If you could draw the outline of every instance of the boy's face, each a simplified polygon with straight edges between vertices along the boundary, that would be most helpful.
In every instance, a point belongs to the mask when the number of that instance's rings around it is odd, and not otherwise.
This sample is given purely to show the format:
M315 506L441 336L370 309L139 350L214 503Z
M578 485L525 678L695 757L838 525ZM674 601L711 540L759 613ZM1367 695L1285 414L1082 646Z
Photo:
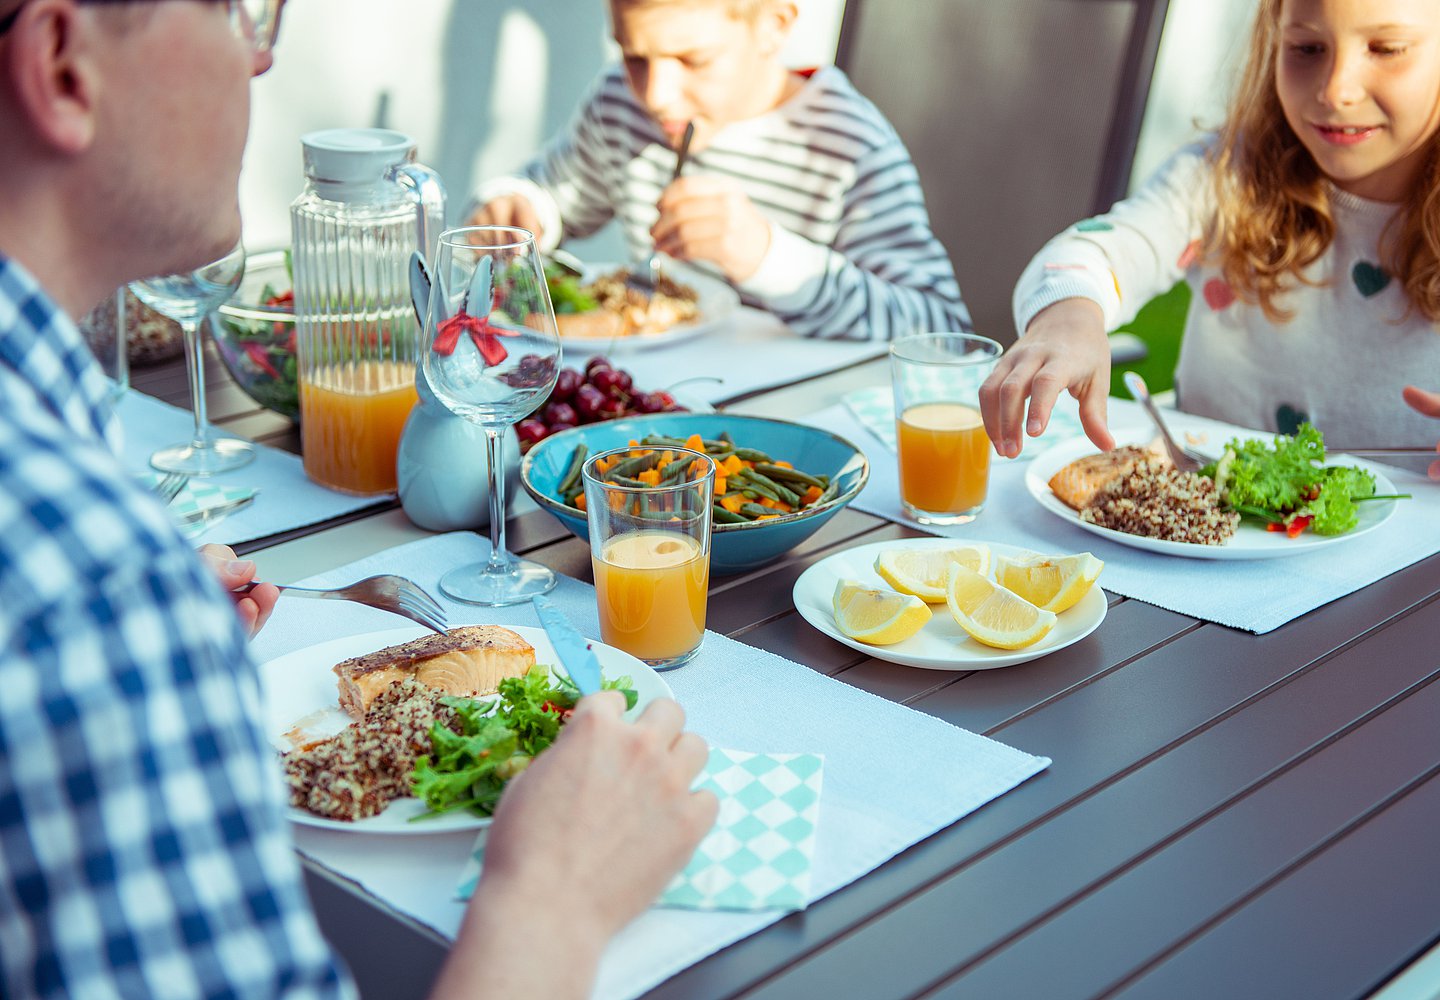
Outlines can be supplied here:
M786 26L763 11L752 22L731 16L723 3L702 0L633 4L618 0L612 5L615 38L621 48L630 87L673 144L677 146L688 122L695 122L692 150L703 150L718 130L731 123L772 111L782 97L786 73L778 58Z
M1377 201L1405 200L1440 125L1440 4L1433 0L1285 0L1281 7L1281 32L1276 81L1277 92L1288 123L1325 175L1342 189Z

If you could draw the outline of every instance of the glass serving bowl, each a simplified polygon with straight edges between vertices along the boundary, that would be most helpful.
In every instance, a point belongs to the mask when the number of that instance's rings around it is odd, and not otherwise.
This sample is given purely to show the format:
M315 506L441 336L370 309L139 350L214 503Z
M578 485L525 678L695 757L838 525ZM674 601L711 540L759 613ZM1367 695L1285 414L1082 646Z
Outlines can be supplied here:
M227 369L239 386L260 405L295 420L299 418L298 385L292 283L288 263L288 250L257 251L247 256L246 273L239 291L207 319L209 329Z

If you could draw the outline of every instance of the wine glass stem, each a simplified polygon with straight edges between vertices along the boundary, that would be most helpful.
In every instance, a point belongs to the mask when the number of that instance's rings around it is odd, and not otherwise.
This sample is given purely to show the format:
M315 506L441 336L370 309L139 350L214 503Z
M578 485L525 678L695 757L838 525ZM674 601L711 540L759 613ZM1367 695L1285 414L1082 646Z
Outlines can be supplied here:
M205 386L203 348L200 336L200 322L193 320L180 320L186 353L192 408L195 424L191 448L202 450L210 447Z
M505 500L505 487L503 441L507 428L503 425L498 428L485 424L488 464L488 480L490 503L490 534L491 550L485 573L505 574L511 569L511 559L506 547Z

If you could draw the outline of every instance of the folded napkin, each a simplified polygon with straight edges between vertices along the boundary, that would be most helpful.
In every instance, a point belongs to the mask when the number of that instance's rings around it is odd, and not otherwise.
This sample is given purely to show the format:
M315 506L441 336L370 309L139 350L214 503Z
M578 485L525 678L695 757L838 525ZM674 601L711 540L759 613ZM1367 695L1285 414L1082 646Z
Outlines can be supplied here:
M698 847L692 859L661 895L656 905L695 910L803 910L809 899L824 757L816 754L767 754L712 748L706 765L693 787L713 792L720 802L716 824ZM477 884L483 859L485 834L479 835L455 891L459 899L469 899Z
M856 390L843 397L844 406L867 430L891 452L897 451L893 389L889 386L876 386ZM1030 441L1020 459L1029 459L1044 449L1083 435L1084 431L1078 416L1078 405L1071 397L1065 396L1058 400L1044 434Z
M687 714L687 726L712 744L763 755L823 755L825 807L817 812L809 886L797 885L796 898L811 903L854 881L902 851L1020 784L1049 765L1049 759L1029 754L862 691L781 657L709 632L694 661L663 676ZM474 833L425 834L419 843L411 836L363 836L351 832L295 827L296 846L303 854L389 907L451 939L464 916L464 904L455 898L456 880L473 855ZM603 955L595 996L633 998L702 958L777 921L786 910L696 910L654 906L623 930ZM397 626L394 616L355 604L282 601L253 646L255 657L262 661L341 636ZM438 596L437 577L455 566L486 558L489 543L474 534L457 532L406 544L300 582L330 586L386 571L407 576ZM598 614L593 587L562 577L552 595L555 604L587 635L598 635ZM441 600L454 624L539 625L531 606L483 609ZM876 746L902 748L894 753L875 753Z
M318 485L305 475L300 456L257 444L255 460L232 472L190 481L186 488L197 509L252 492L263 494L255 502L225 517L181 529L196 543L218 542L232 545L323 521L364 508L390 502L394 497L353 497ZM121 460L134 475L149 475L149 456L158 449L191 438L194 429L193 414L136 391L126 392L117 405L124 441ZM183 492L174 505L177 514L190 502Z
M868 484L853 507L933 534L965 540L1006 543L1046 553L1091 552L1106 563L1099 582L1104 589L1193 617L1258 633L1266 633L1305 613L1355 591L1440 550L1440 488L1418 475L1358 462L1384 472L1412 499L1398 501L1394 516L1360 539L1288 557L1247 560L1186 558L1140 550L1081 529L1043 508L1027 489L1023 461L992 459L988 496L982 513L970 524L950 526L922 525L905 515L899 496L898 467L894 454L845 407L834 406L811 416L805 421L853 438L873 463ZM1232 436L1254 436L1257 432L1188 415L1176 415L1168 420L1174 433L1192 432L1204 436L1207 446L1217 448ZM1150 424L1137 403L1112 397L1108 403L1110 428L1118 435L1149 433ZM1044 451L1030 440L1025 452Z

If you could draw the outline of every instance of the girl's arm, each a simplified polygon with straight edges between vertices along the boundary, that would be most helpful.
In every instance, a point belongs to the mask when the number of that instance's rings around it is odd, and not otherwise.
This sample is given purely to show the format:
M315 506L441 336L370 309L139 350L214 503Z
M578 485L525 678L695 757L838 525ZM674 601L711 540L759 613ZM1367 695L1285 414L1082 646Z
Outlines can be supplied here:
M1066 390L1079 400L1081 420L1091 440L1103 450L1114 446L1106 424L1106 400L1111 376L1107 332L1129 319L1150 299L1172 287L1193 265L1209 196L1209 181L1202 147L1190 147L1175 155L1137 194L1120 202L1106 214L1077 223L1043 247L1021 277L1014 294L1015 327L1024 334L1003 357L981 391L981 410L998 453L1012 458L1021 452L1023 435L1037 436L1045 430L1056 398Z

